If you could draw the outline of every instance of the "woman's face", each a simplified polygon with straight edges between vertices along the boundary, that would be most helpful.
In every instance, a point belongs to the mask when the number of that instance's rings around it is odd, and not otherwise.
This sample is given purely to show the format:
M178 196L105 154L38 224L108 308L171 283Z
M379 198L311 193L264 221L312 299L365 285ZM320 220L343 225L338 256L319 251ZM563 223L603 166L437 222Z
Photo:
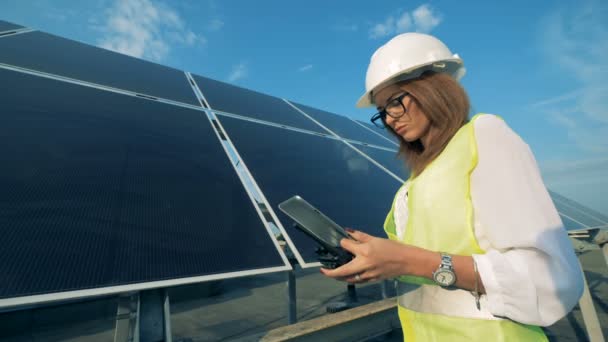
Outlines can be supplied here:
M391 85L378 92L374 97L374 101L379 111L386 109L387 113L385 122L389 127L406 141L411 142L420 139L424 147L426 146L429 138L430 126L430 122L420 109L410 94L405 96L401 100L401 106L396 99L407 92L402 89L397 85Z

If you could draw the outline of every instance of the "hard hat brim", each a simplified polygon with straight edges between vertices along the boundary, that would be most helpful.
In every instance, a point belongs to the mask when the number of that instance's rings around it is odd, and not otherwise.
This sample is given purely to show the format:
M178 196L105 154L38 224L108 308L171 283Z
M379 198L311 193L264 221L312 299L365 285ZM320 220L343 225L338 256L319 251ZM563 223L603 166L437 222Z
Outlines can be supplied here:
M374 103L372 99L372 93L377 92L386 87L397 82L403 81L419 77L423 72L431 70L439 72L444 72L449 74L458 80L464 76L465 70L462 59L458 58L453 58L422 65L418 65L414 67L404 70L402 70L390 76L384 81L377 85L372 89L365 92L356 103L356 107L359 108L371 107ZM445 67L441 68L435 67L439 63L445 63Z

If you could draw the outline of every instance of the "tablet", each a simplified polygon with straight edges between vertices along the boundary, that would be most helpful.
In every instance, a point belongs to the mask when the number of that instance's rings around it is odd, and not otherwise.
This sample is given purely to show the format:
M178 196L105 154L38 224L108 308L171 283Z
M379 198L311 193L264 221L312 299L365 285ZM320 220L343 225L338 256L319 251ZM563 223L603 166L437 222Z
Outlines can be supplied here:
M337 267L344 263L348 262L353 256L340 246L340 239L347 238L354 240L342 227L333 221L298 195L296 195L279 204L279 209L296 222L296 227L305 233L312 238L328 252L335 256L335 264L333 268Z

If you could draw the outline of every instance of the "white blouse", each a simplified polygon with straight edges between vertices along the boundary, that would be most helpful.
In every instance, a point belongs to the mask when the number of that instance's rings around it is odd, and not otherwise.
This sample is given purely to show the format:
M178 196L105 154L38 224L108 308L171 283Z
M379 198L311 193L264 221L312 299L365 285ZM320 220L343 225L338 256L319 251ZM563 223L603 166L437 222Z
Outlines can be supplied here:
M563 317L575 306L583 291L583 277L581 269L561 220L543 182L535 159L528 145L500 119L493 115L484 115L475 120L474 127L478 152L478 164L471 175L471 194L474 212L474 227L477 241L486 254L473 256L486 291L483 300L491 314L523 323L544 326L550 325ZM402 239L407 223L407 184L398 192L394 216L398 237Z

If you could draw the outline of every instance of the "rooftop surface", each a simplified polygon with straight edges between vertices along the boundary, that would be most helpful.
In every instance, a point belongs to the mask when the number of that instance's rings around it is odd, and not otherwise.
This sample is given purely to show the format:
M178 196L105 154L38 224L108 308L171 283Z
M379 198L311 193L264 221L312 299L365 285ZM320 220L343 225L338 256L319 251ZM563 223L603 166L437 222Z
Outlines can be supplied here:
M170 290L171 306L171 322L174 341L188 342L201 341L247 341L253 336L287 325L287 298L286 275L282 273L271 274L225 280L211 284L201 284L177 287ZM85 302L0 314L0 341L84 341L89 342L112 341L114 337L114 326L116 311L116 298L104 298ZM331 315L326 312L326 305L332 302L346 300L346 285L323 277L316 268L296 270L298 320L302 321L325 315ZM580 256L600 322L608 322L608 269L601 251L592 251ZM585 328L580 310L577 306L569 315L545 330L552 341L587 341ZM380 284L370 284L356 289L360 305L381 299ZM399 330L389 336L374 340L401 341ZM608 336L608 323L602 325L604 336Z

